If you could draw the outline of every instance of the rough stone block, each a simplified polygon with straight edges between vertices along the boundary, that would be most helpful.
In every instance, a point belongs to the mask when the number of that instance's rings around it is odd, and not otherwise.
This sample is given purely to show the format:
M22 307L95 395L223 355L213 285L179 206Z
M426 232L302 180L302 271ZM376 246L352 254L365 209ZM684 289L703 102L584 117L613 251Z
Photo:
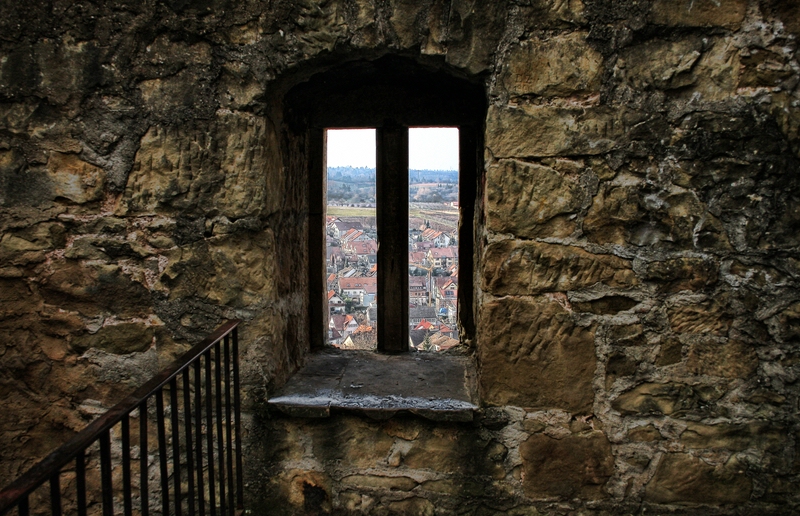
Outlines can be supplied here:
M650 16L651 21L656 24L661 25L684 27L724 27L730 29L736 29L741 25L747 10L748 1L744 0L731 0L723 2L712 0L656 0L653 4Z
M100 350L115 354L124 354L144 351L148 349L154 344L153 339L156 334L156 327L139 323L122 323L103 327L95 334L88 334L72 339L71 345L79 352L83 352L91 348Z
M726 335L732 324L733 320L731 315L728 311L725 296L718 296L713 299L696 303L678 304L668 308L668 316L672 330L678 333L716 335L720 336Z
M572 303L573 309L579 312L586 312L601 315L615 314L624 311L628 310L639 304L636 300L626 296L610 295L588 301L576 302Z
M583 0L542 0L537 2L531 2L530 5L525 4L519 6L521 16L525 27L532 27L548 29L567 28L585 24L585 6Z
M728 378L747 378L755 372L758 366L758 358L754 346L737 340L705 338L701 338L690 345L686 366L689 371L695 374L717 376Z
M466 432L461 432L458 427L449 425L443 425L421 434L406 452L402 454L402 467L421 470L430 470L442 473L466 473L474 470L473 463L475 459L474 455L476 451L469 443L475 437Z
M101 199L104 193L105 179L105 172L100 168L80 160L76 155L52 152L47 164L48 175L52 183L52 193L55 199L65 198L76 203L81 204Z
M542 434L534 434L519 446L525 474L523 486L527 495L533 498L549 498L568 499L577 498L593 500L601 499L607 496L603 489L614 470L614 460L609 442L603 432L594 431L583 434L572 434L562 439L555 439Z
M623 143L625 125L619 110L614 110L604 107L576 108L566 108L546 106L526 106L518 108L506 108L490 107L487 115L486 144L489 150L498 158L592 155L603 154Z
M717 262L709 258L702 258L682 257L647 263L641 279L655 281L660 283L660 290L668 292L676 292L684 290L696 290L713 285L717 282L718 266Z
M654 39L632 47L624 52L617 64L618 68L624 68L626 79L633 87L642 89L653 88L665 90L685 87L696 82L697 78L692 72L692 68L701 55L702 47L702 41L698 38L688 38L675 41L669 41Z
M633 442L650 442L662 440L662 436L659 430L651 424L648 425L635 427L628 431L627 435L627 439Z
M397 477L391 476L365 475L350 475L341 480L342 485L348 488L367 489L374 489L400 491L411 491L419 484L411 478L404 476Z
M643 383L623 393L612 403L612 407L624 414L662 414L666 415L679 414L684 414L688 412L714 412L716 408L708 406L724 395L725 391L719 387L711 385L690 385L679 383Z
M713 465L686 453L668 453L662 459L658 466L655 474L646 487L645 498L649 502L662 503L734 504L748 502L752 489L752 481L746 476L745 467L734 458L723 464Z
M321 423L310 426L308 433L312 440L314 457L322 461L342 461L355 468L373 468L385 463L394 442L394 438L382 432L376 430L376 424L357 417L344 417L332 418Z
M623 244L630 240L631 229L642 217L642 210L640 206L640 186L626 181L622 184L606 183L602 185L593 200L592 205L583 221L583 230L591 242L602 243Z
M153 312L150 292L140 283L131 279L116 265L90 264L83 265L74 261L54 261L52 267L54 272L47 277L43 285L43 298L50 304L68 307L85 315L112 314L122 317L148 315Z
M563 237L572 233L576 226L574 218L568 216L576 213L589 202L591 178L588 174L564 174L550 167L511 160L503 160L487 170L487 201L486 210L488 227L498 233L510 233L519 237L530 238L552 236Z
M511 405L535 408L556 408L575 413L590 412L595 394L592 386L596 365L594 329L578 326L567 311L558 302L543 298L503 298L487 303L483 308L479 327L478 341L481 396L483 402L489 405Z
M751 448L753 449L779 451L789 438L785 430L765 422L756 421L746 424L728 424L722 423L713 425L709 425L688 421L686 430L680 436L681 443L690 449L719 449L741 451Z
M492 243L487 248L483 265L483 289L496 295L523 295L547 292L561 292L589 287L601 283L611 287L628 287L638 283L629 261L613 256L591 254L577 247L547 244L525 241L504 240Z
M512 95L534 95L546 97L567 96L584 93L593 93L599 89L603 61L602 55L587 44L585 31L544 38L535 38L527 39L512 47L507 63L507 68L502 80L508 92Z
M143 136L122 200L117 208L118 215L168 213L176 211L205 212L216 210L225 217L238 218L274 211L277 205L281 182L280 173L264 173L271 163L265 147L277 145L263 118L241 113L222 113L208 127L185 128L153 127Z

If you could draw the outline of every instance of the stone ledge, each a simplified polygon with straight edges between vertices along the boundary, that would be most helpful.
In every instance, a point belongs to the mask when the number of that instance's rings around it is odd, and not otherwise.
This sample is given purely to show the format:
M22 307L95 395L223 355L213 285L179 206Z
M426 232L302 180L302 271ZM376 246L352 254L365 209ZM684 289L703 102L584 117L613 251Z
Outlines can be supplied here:
M293 376L267 403L288 415L298 417L328 417L333 410L359 412L375 419L387 419L399 413L409 413L439 421L472 421L474 411L478 409L476 390L476 372L473 360L463 355L447 355L428 353L410 353L395 355L387 355L369 351L344 351L331 349L312 354L306 365Z

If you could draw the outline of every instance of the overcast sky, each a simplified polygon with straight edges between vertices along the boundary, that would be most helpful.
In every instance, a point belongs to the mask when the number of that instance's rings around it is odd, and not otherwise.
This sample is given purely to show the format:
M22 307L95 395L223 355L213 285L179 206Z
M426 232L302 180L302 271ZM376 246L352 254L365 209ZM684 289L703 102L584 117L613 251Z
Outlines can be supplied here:
M458 128L409 128L409 169L422 170L458 170ZM375 129L351 129L349 130L327 130L327 166L332 167L349 166L374 168L376 160L375 155Z

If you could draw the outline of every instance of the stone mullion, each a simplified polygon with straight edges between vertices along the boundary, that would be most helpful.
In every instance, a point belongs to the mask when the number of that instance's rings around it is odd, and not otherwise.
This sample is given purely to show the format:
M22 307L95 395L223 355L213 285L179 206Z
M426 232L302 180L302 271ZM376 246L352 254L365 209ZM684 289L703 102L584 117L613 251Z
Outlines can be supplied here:
M408 351L408 128L388 121L383 127L379 127L376 132L376 176L377 228L379 246L377 256L378 332L378 350L392 353Z

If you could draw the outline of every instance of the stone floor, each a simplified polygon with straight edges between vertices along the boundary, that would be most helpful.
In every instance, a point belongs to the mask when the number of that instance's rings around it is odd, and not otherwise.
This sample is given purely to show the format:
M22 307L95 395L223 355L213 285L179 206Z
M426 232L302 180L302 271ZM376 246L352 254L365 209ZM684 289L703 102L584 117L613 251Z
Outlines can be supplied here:
M413 413L433 420L456 421L471 421L477 406L475 365L468 356L427 353L412 353L389 355L366 351L344 351L331 349L312 354L305 367L296 373L269 401L270 405L289 415L303 417L328 417L332 411L348 411L359 412L377 419L387 419L400 412Z

